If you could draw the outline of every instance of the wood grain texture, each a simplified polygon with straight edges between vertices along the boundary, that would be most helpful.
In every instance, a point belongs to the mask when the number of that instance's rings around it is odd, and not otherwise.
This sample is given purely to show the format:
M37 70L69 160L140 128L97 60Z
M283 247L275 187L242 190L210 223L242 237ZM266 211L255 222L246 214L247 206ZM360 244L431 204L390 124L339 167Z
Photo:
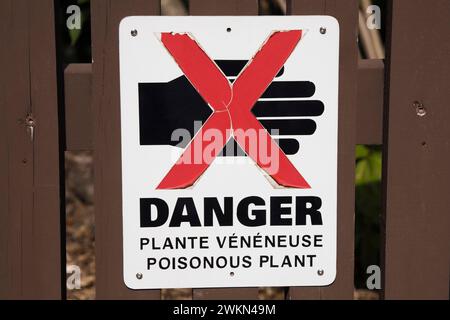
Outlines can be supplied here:
M450 188L450 127L448 123L450 116L449 100L450 66L448 61L450 50L450 1L440 0L429 2L417 0L397 0L390 2L390 32L388 36L384 136L383 170L384 192L384 285L384 298L389 299L449 299L450 225L450 204L448 195ZM425 116L418 116L413 101L421 102L427 111ZM414 23L411 23L410 17L414 17Z
M315 15L324 14L326 10L326 0L287 0L287 15Z
M291 287L288 293L290 299L318 298L323 299L352 299L354 286L353 282L354 258L354 170L356 134L357 73L357 63L358 53L357 46L358 0L327 0L323 1L311 0L291 0L289 7L289 13L293 15L307 14L326 15L334 16L338 20L340 27L340 53L339 76L338 157L338 186L337 217L337 277L332 285L325 287L310 288L306 287Z
M358 59L357 91L356 126L356 144L378 145L382 144L383 110L384 84L384 65L383 60L375 59Z
M208 0L190 0L190 15L258 15L258 1L252 0L232 0L226 1L216 0L212 1ZM257 286L252 288L231 288L209 289L193 289L193 299L258 299L258 290Z
M66 67L64 72L65 100L65 112L66 140L66 146L67 150L93 150L93 122L92 107L91 103L92 99L92 64L70 64Z
M60 191L58 113L56 67L55 30L53 1L45 0L38 2L30 0L6 0L0 2L0 37L7 45L2 45L0 60L0 118L2 122L0 136L0 281L0 298L11 299L60 299L62 290L60 242ZM33 142L23 122L28 113L33 113L36 123Z
M94 119L95 195L96 245L96 293L98 299L160 299L160 290L132 290L126 287L123 280L122 212L120 134L119 68L118 39L119 23L123 17L134 15L160 15L160 0L132 0L128 1L106 0L92 0L91 4L93 63L93 76L92 80L93 90L92 110Z
M231 15L235 16L246 15L258 15L258 0L225 0L227 1L219 0L189 0L189 11L190 15Z

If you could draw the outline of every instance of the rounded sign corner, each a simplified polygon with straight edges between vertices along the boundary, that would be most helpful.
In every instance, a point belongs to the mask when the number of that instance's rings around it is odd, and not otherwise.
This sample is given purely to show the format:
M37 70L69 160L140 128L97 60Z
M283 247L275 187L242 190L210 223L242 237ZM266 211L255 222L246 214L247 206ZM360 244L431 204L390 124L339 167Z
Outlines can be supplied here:
M323 282L324 280L323 286L330 286L336 281L337 275L336 269L332 269L330 274L330 272L329 272L326 274L324 274L324 277Z
M131 21L135 19L135 16L126 16L122 18L119 23L119 32L123 30L125 28L127 28Z
M327 16L322 16L329 21L327 22L330 23L332 27L336 28L339 32L340 28L340 25L338 19L336 17L329 15L325 15Z
M130 280L124 272L123 277L123 281L125 285L128 289L135 290L141 289L136 285L136 284L134 280Z

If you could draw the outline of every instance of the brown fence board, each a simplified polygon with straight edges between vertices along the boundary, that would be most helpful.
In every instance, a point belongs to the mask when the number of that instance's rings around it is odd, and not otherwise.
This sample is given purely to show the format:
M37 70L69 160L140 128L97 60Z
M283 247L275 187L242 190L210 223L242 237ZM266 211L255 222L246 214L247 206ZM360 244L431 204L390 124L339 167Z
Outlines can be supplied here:
M340 27L340 54L339 77L339 110L338 155L338 179L337 244L337 276L335 281L331 286L314 288L302 287L291 287L288 293L289 299L303 299L307 297L326 299L353 299L354 241L354 154L356 139L357 70L357 59L358 55L357 46L358 0L328 0L324 1L310 0L292 0L289 6L289 13L293 15L302 14L324 14L333 16L338 20Z
M232 16L241 15L258 15L258 0L229 0L225 1L221 0L189 0L189 11L190 15L234 15Z
M30 197L22 193L23 185L30 185L32 173L30 166L23 166L21 160L25 158L31 159L32 153L31 146L27 141L22 126L17 122L29 111L29 103L28 99L29 85L27 68L28 62L26 51L28 44L26 40L28 32L28 20L18 22L18 16L22 17L22 11L26 10L25 3L15 3L11 0L0 2L0 36L6 44L16 37L23 40L17 42L6 51L6 46L2 46L0 52L0 65L2 72L0 74L1 88L8 88L8 90L0 90L0 119L5 124L0 126L0 192L0 258L2 262L0 266L0 299L8 299L20 298L22 294L22 276L20 272L22 268L21 249L21 209L23 201L27 203L31 202ZM15 72L19 75L12 86L10 80ZM28 174L22 176L24 170Z
M0 37L7 46L2 46L0 61L0 86L7 89L0 91L0 117L1 121L0 168L0 298L17 299L60 299L62 294L61 275L60 234L60 207L58 117L58 109L56 75L56 60L53 1L47 0L38 2L30 0L6 0L0 2ZM33 113L36 123L33 142L23 123L27 113Z
M375 59L358 59L357 99L356 118L357 116L356 127L356 131L357 135L356 140L356 144L362 144L377 145L382 144L383 112L384 78L384 65L383 60Z
M92 64L87 63L85 64L70 64L64 69L65 105L66 150L93 150L93 121L91 100L92 98Z
M190 0L190 15L258 15L258 0L232 0L228 1L214 0L215 1L207 0ZM193 289L193 299L257 299L258 295L258 287L252 288L231 288L209 289Z
M292 15L320 15L325 13L326 7L326 0L287 0L287 14Z
M448 62L450 47L450 2L446 0L429 2L417 0L391 0L391 32L388 38L387 80L384 146L384 161L383 165L385 222L384 265L384 295L386 299L449 299L450 223L450 206L448 194L450 187L450 145L448 140L450 136L450 127L448 123L450 116L449 100L450 66ZM426 111L426 116L418 116L412 102L416 100L423 103ZM414 23L411 23L410 17L414 17Z
M98 299L130 299L134 298L153 299L160 299L160 290L131 290L126 287L123 280L122 241L121 160L120 149L120 113L119 90L119 74L118 33L119 23L123 17L131 15L160 15L160 0L136 0L124 1L102 0L92 0L91 5L93 62L93 95L92 106L94 123L95 191L96 251L96 291Z

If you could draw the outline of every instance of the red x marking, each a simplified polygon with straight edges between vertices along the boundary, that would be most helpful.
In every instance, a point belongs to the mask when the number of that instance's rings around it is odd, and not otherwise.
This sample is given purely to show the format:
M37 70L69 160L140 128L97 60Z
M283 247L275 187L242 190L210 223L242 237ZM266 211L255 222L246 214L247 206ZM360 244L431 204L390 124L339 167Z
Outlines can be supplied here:
M225 139L219 143L219 148L213 148L212 158L216 157L231 137L231 131L235 134L237 129L246 130L250 129L260 133L255 139L257 148L253 148L248 144L236 139L236 141L247 154L251 158L279 184L286 187L305 188L310 188L310 186L271 137L267 131L251 112L252 107L267 88L293 51L302 37L302 30L273 32L258 51L241 72L235 81L231 83L217 66L201 48L191 35L184 33L161 33L161 42L172 56L189 81L214 111L187 147L179 159L158 185L157 189L176 189L190 187L203 174L210 164L203 158L195 163L183 161L186 156L192 155L194 147L204 151L212 142L203 140L202 132L212 129L219 130ZM271 172L270 165L257 149L263 145L277 152L279 164L277 172Z

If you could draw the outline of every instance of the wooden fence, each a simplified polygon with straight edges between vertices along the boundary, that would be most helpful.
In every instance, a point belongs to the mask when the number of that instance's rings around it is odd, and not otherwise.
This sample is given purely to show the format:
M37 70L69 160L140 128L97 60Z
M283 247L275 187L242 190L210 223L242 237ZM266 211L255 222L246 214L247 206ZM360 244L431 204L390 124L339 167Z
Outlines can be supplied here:
M65 297L64 150L94 149L95 161L96 280L97 298L118 298L161 299L160 290L129 290L122 279L122 239L118 38L118 24L123 17L131 15L160 15L160 0L91 0L93 64L70 64L64 71L57 55L59 47L55 30L55 0L0 0L0 298L46 298L59 299ZM340 24L338 195L338 218L337 279L332 285L325 287L289 287L285 299L352 299L354 286L354 177L356 144L383 144L383 192L382 247L383 299L432 298L449 299L450 225L450 62L450 0L392 0L388 2L386 60L358 60L357 44L358 0L287 0L287 15L333 15ZM190 15L258 15L258 0L189 0ZM257 299L258 288L193 289L193 299Z

